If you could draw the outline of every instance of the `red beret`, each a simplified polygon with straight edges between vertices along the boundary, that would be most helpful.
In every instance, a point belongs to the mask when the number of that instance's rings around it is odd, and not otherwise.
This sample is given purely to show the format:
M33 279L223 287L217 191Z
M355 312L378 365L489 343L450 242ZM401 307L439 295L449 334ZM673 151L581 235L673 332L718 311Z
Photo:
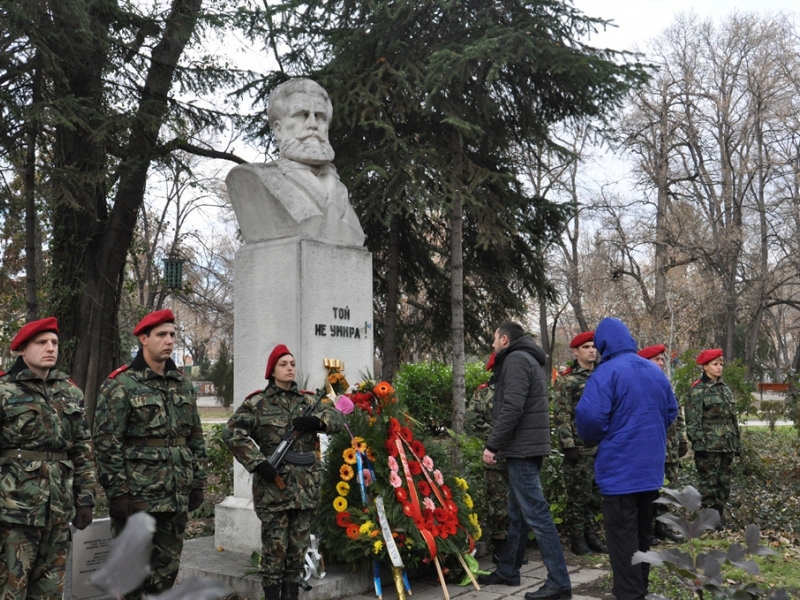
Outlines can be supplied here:
M265 376L265 380L270 378L279 359L283 356L292 354L286 346L282 344L279 344L273 349L269 356Z
M577 348L586 343L594 340L594 332L592 331L581 333L574 337L570 344L570 348Z
M707 349L703 351L697 356L696 361L698 365L702 365L706 364L719 357L723 355L722 349Z
M162 310L153 312L145 316L136 326L133 331L133 335L136 336L146 332L146 331L164 323L174 323L175 319L173 312L169 309Z
M35 336L44 332L53 332L58 334L58 325L56 317L49 317L28 323L20 329L13 339L10 347L11 351L16 351L28 341Z
M491 371L495 365L496 353L492 353L489 358L486 365L486 369L487 371Z
M646 347L638 351L638 355L646 359L650 359L660 354L664 353L666 349L666 345L656 345L652 346Z

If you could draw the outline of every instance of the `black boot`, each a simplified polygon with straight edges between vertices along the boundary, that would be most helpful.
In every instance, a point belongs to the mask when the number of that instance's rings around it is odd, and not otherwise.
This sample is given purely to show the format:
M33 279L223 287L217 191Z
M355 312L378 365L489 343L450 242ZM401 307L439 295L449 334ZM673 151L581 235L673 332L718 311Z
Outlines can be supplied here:
M721 519L715 529L715 530L720 532L725 530L727 524L726 520L724 516L724 505L717 505L712 508L717 510Z
M572 552L576 555L584 555L591 554L591 550L587 544L583 536L573 536L571 539L571 546Z
M662 522L657 520L655 527L655 533L656 537L662 540L669 540L673 542L680 543L685 542L685 537L679 533L674 531Z
M283 596L282 591L282 583L276 583L264 586L263 587L264 594L265 596L265 600L282 600Z
M591 550L600 553L608 554L608 549L606 545L600 537L594 532L590 531L585 535L585 539L588 546Z
M493 563L498 564L501 562L505 552L506 544L506 538L492 538L492 559Z
M298 600L299 584L295 582L284 582L282 588L283 592L282 596L282 600Z

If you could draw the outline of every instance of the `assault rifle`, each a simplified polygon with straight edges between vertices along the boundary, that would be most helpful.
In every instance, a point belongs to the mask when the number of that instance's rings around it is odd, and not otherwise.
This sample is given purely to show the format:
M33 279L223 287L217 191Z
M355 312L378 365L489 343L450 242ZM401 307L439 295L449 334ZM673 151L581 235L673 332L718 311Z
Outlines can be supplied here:
M276 449L267 460L271 466L277 470L291 450L294 443L302 432L292 426ZM314 404L307 406L300 416L305 417L311 416L326 393L325 389L321 388L316 391ZM280 475L276 475L274 481L279 489L285 489L286 486Z

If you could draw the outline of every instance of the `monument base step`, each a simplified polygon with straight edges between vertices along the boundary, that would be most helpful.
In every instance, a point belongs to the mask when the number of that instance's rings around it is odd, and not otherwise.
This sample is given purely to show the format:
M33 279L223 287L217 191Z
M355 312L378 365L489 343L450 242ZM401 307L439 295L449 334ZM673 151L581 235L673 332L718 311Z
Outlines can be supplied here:
M228 551L218 551L213 536L185 540L181 560L181 564L178 578L203 577L218 579L227 585L241 597L250 600L258 600L263 597L260 575L252 574L255 570L249 555ZM354 595L374 593L372 578L368 573L354 573L342 565L326 565L326 574L322 579L311 578L309 582L314 588L307 592L300 589L299 600L334 600Z

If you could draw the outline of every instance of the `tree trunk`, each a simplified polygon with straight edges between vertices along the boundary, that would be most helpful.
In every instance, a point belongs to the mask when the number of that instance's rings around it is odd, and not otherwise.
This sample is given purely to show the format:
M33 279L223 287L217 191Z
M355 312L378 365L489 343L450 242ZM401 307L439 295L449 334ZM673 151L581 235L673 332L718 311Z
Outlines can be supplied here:
M383 340L382 355L383 359L382 370L382 379L391 382L398 368L397 331L399 292L400 234L399 236L400 216L396 214L390 219L388 242L387 279L386 306L383 327Z
M553 358L552 355L552 347L550 339L550 334L547 322L547 303L544 297L539 296L538 300L539 308L539 336L546 358L546 362L544 366L546 375L549 379L551 375Z
M453 355L453 389L452 428L457 435L463 433L466 396L465 381L465 356L463 300L463 210L461 192L458 186L462 179L462 168L461 141L458 133L453 133L453 180L456 185L451 198L450 227L451 312ZM454 466L458 467L460 463L460 454L454 445L452 454Z
M25 169L24 181L25 191L25 259L26 281L26 311L27 321L33 321L39 318L38 296L37 291L38 286L37 259L38 254L37 231L38 223L36 197L36 153L38 133L38 120L35 115L40 99L40 75L37 55L32 59L33 63L31 109L27 121Z

